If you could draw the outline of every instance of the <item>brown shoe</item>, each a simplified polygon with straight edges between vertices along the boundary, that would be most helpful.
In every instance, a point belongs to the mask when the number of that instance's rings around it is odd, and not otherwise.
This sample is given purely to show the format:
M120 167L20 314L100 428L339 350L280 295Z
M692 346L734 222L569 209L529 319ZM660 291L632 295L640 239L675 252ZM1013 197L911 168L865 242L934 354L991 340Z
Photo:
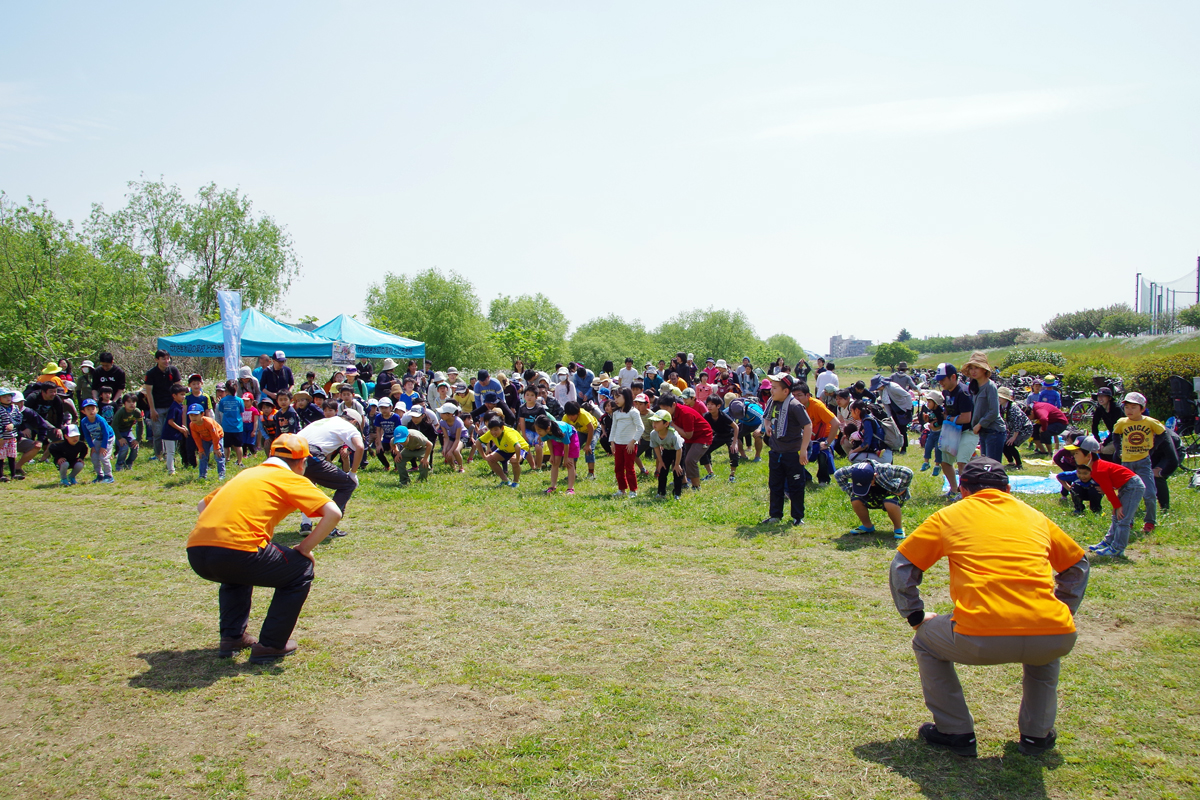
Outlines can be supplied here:
M221 658L231 658L237 651L247 649L252 647L258 643L258 639L252 635L244 633L238 638L222 638L219 643L219 649L218 656Z
M295 652L298 646L296 640L288 640L283 648L272 648L255 642L251 649L250 663L259 664L271 664Z

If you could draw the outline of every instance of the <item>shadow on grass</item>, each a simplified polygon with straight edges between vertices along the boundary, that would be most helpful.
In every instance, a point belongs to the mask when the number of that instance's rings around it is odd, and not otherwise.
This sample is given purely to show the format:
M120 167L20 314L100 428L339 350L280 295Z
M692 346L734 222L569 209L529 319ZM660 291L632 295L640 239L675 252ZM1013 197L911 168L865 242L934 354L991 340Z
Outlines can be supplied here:
M900 542L894 539L890 530L879 529L876 534L866 534L856 535L848 533L838 537L831 539L837 550L842 551L853 551L866 548L887 549L894 549Z
M1044 771L1057 769L1064 761L1056 750L1042 757L1027 757L1020 754L1016 742L1006 743L1003 755L976 759L964 758L932 748L915 737L874 742L856 747L854 751L858 758L880 764L917 784L921 793L930 798L989 798L998 797L1037 800L1048 798L1044 778Z
M745 525L737 526L735 536L740 539L747 540L753 539L762 536L783 536L795 531L802 529L786 523L776 523L774 524L767 524Z
M128 682L129 687L148 689L155 691L175 692L207 687L219 681L242 673L269 670L274 667L253 665L246 661L239 661L235 658L225 659L218 658L214 648L187 650L165 650L137 654L151 667L145 672L131 677Z

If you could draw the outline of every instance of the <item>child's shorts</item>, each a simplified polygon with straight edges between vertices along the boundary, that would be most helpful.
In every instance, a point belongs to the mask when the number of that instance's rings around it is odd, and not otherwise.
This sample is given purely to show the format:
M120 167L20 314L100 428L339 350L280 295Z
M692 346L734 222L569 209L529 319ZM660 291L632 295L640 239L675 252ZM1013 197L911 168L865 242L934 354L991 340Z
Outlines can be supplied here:
M242 432L238 431L228 431L224 433L224 446L227 451L236 447L241 447L243 443Z
M242 446L253 447L255 444L255 435L253 430L243 430L240 434L241 439L240 443Z
M15 436L0 439L0 458L17 458L17 440Z
M569 443L565 445L562 443L555 441L550 442L552 456L561 458L564 454L569 458L573 460L578 458L580 451L580 443L578 433L573 433Z
M524 434L525 441L533 448L536 449L540 443L540 438L533 429L527 428Z

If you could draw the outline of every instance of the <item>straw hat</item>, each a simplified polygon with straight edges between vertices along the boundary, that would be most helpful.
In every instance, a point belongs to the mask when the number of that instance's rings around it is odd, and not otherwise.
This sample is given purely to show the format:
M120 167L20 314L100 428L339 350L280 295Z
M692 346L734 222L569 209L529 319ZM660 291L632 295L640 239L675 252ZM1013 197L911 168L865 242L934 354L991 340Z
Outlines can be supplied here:
M971 366L975 366L984 370L990 374L992 369L988 361L988 357L986 353L982 351L974 351L963 366L964 371Z

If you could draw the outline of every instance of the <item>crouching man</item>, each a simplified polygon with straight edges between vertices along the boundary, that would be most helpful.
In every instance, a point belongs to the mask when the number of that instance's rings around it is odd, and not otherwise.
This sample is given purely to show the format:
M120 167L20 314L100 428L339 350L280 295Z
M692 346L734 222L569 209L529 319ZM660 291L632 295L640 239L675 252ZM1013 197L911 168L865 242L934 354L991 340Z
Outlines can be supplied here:
M1034 756L1053 749L1056 739L1057 687L1061 658L1071 651L1077 638L1073 617L1083 597L1090 569L1084 550L1047 517L1010 494L1008 477L999 462L980 456L963 465L960 477L963 501L934 513L900 544L890 567L890 587L896 607L916 632L912 644L917 659L925 702L935 721L920 726L919 735L928 743L971 758L977 755L974 725L953 664L990 665L1012 663L1024 664L1023 697L1019 714L1019 752ZM955 609L948 618L926 611L918 588L925 572L945 556L949 563L950 595Z
M283 434L272 443L270 457L260 465L244 471L206 496L199 504L199 519L187 542L188 561L198 576L219 583L220 639L218 656L228 659L238 650L251 649L250 662L258 664L272 663L296 651L297 643L290 638L314 578L313 548L328 536L342 517L340 509L303 475L310 452L307 442L294 434ZM296 510L320 520L310 534L293 549L270 542L277 523ZM258 638L246 633L254 586L271 587L275 590Z

